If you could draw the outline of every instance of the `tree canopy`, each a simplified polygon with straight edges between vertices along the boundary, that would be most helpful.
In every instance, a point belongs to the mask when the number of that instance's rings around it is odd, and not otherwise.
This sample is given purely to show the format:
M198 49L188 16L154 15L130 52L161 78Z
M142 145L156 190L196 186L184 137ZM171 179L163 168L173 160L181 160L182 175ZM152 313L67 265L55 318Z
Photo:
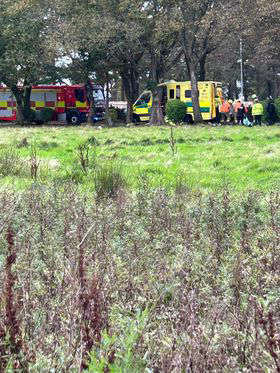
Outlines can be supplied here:
M201 121L198 97L197 80L219 80L226 86L231 97L239 94L236 82L239 78L239 45L242 38L244 49L244 68L245 96L255 93L263 97L280 95L279 73L279 23L280 1L269 2L262 0L234 0L230 2L223 0L98 0L90 0L79 2L72 0L59 0L55 2L39 0L2 0L0 6L1 33L0 38L0 82L12 89L17 99L18 106L24 106L24 101L28 102L28 91L18 90L18 86L29 87L40 82L57 81L66 78L74 82L86 82L89 78L104 84L111 76L121 80L128 104L127 121L132 121L132 107L141 90L147 87L153 88L154 101L151 122L164 122L159 107L160 93L157 88L157 84L169 79L191 80L195 120Z

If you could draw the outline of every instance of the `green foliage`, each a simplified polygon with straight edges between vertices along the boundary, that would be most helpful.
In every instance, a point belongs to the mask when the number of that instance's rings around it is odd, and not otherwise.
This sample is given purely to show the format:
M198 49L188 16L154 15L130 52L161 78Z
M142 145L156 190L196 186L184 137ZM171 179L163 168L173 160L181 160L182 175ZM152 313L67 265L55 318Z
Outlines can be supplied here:
M146 85L146 89L151 91L155 91L158 86L158 83L156 81L148 80Z
M280 119L280 97L279 97L275 99L274 102L276 107L277 115L278 119Z
M275 106L278 120L280 119L280 97L279 97L274 100L274 102ZM264 113L263 118L265 122L268 122L268 114L266 109L268 104L269 100L265 100L261 102L263 105L264 109Z
M85 144L91 145L92 146L96 146L100 145L96 137L94 136L92 136L88 138L85 142Z
M7 148L2 148L0 151L0 177L7 176L19 176L23 174L26 170L25 171L26 166L18 151L14 148L13 147L9 147Z
M74 183L75 184L82 184L84 181L84 173L81 168L77 167L79 165L73 164L73 166L69 168L66 169L64 174L56 178L55 179L62 182L62 183L67 182L69 181Z
M94 184L96 195L98 199L106 197L112 198L116 196L119 191L127 187L127 182L125 177L123 168L121 164L114 162L108 162L103 164L99 164L94 173Z
M32 4L28 1L21 5L18 1L15 3L9 0L3 0L0 4L0 22L2 26L1 30L0 41L1 54L0 57L0 75L2 80L9 88L14 87L21 81L30 83L31 85L41 81L45 78L53 77L56 70L54 63L57 52L57 45L52 38L53 34L50 30L52 22L51 18L47 24L45 17L50 5L48 1L42 3L36 0ZM53 25L57 22L56 20Z
M46 123L52 120L53 118L54 113L54 109L45 107L40 110L36 111L36 119L42 123Z
M77 157L77 162L84 173L86 174L91 170L95 169L96 167L97 160L96 153L96 149L97 141L95 137L91 137L84 142L79 145L76 151Z
M20 188L25 188L31 182L28 162L30 158L30 146L35 140L38 145L40 160L40 178L44 177L45 182L75 178L76 183L86 190L93 190L95 163L100 165L112 162L121 163L125 172L129 189L138 189L139 175L144 172L149 176L149 181L152 188L165 187L173 189L177 176L181 175L187 180L186 187L207 191L213 191L220 187L225 179L239 192L251 189L268 190L278 183L280 166L277 160L280 155L278 146L280 135L278 126L248 128L244 126L227 126L215 127L209 126L185 127L177 126L174 130L177 151L174 156L170 158L171 142L171 127L152 127L144 126L128 129L124 127L99 129L90 127L72 128L61 126L55 128L46 126L21 128L9 126L1 129L1 149L15 148L22 163L27 166L27 174L22 167L22 173L29 175L26 180L16 178L12 179L1 178L0 183L1 187L6 184ZM79 145L87 142L89 146L89 164L86 174L82 169L77 150Z
M16 370L24 372L58 371L73 371L122 373L162 372L184 372L191 363L193 372L222 371L237 372L245 371L276 371L280 355L277 342L280 318L279 313L280 258L278 229L279 221L279 188L267 193L252 191L240 195L224 187L214 193L199 193L180 187L172 194L164 188L155 190L148 185L143 174L142 190L121 194L115 199L97 200L80 192L79 188L71 183L47 186L36 183L24 192L0 191L1 228L0 233L0 324L1 331L0 372ZM45 321L55 316L57 321L50 326Z
M186 115L186 109L187 107L185 103L179 100L169 100L166 105L166 115L168 120L173 122L175 123L179 123L183 122Z
M117 108L115 108L115 109L117 113L117 119L120 121L125 122L126 118L126 116L125 109Z
M267 108L268 100L265 100L261 101L262 106L263 104L264 109L263 120L266 122L268 122L268 114L266 108Z
M89 369L84 372L93 373L103 373L105 369L109 373L119 373L142 372L145 370L146 362L135 354L135 349L139 340L143 333L148 320L148 310L141 311L139 310L133 319L128 316L124 316L120 314L114 315L113 321L115 326L119 329L119 334L110 336L105 332L103 333L100 347L98 349L91 352L90 356ZM112 359L112 352L114 351L113 355Z
M30 108L24 108L23 113L25 120L31 123L35 122L36 120L36 111Z
M116 108L112 107L111 106L108 110L108 113L107 114L112 121L114 122L118 120L118 112Z

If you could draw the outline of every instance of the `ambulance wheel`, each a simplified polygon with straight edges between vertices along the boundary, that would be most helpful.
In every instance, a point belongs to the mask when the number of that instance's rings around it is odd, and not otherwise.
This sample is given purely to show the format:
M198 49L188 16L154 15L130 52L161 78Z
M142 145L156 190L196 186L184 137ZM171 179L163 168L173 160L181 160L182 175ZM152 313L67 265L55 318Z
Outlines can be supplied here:
M133 120L132 118L133 123L139 123L140 122L140 118L139 115L135 114L133 114Z
M67 114L67 120L68 124L73 125L79 125L81 122L81 117L79 112L75 111L69 111Z
M193 122L193 119L191 115L190 114L186 114L184 118L184 122L190 124L194 123Z

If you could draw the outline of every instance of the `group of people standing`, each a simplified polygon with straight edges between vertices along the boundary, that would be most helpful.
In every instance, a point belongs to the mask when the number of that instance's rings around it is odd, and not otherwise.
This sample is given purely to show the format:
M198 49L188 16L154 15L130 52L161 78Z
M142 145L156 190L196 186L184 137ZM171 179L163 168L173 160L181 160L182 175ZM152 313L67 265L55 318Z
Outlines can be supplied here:
M223 101L219 108L219 115L218 122L222 124L234 124L250 126L257 125L262 125L262 117L264 113L264 109L263 104L259 102L258 98L254 98L253 102L249 102L246 106L240 99L234 102L231 100L223 100ZM268 124L271 125L275 123L277 118L276 108L274 103L271 98L266 108L268 119Z

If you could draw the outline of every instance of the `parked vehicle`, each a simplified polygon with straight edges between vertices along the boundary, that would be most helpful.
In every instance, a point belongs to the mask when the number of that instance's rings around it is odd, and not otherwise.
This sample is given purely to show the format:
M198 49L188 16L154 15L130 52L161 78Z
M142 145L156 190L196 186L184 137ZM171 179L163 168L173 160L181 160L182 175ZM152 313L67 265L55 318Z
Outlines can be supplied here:
M218 108L222 101L222 83L211 81L202 81L198 82L199 100L200 107L203 119L208 121L211 120L216 119L219 114ZM165 105L167 101L177 99L186 103L186 111L185 122L193 122L193 110L191 90L191 82L189 81L181 82L169 81L158 85L163 88L162 93L161 105L164 113L165 111ZM151 91L144 91L136 101L133 108L134 121L149 121L151 115L152 103L152 96Z
M54 111L54 115L53 120L56 120L60 122L67 122L74 125L79 124L86 121L90 111L90 105L85 85L81 84L75 85L40 85L32 87L30 103L31 109L38 111L44 108L52 108ZM15 121L17 116L16 101L12 93L9 89L2 86L0 89L0 120L11 121ZM94 103L94 115L93 120L97 121L103 118L105 110L105 100L102 86L92 84Z

